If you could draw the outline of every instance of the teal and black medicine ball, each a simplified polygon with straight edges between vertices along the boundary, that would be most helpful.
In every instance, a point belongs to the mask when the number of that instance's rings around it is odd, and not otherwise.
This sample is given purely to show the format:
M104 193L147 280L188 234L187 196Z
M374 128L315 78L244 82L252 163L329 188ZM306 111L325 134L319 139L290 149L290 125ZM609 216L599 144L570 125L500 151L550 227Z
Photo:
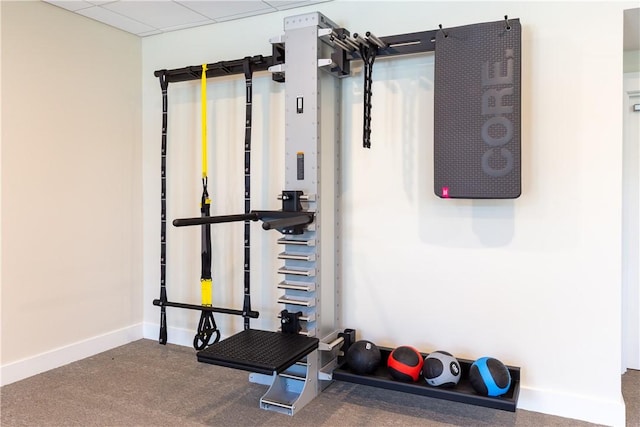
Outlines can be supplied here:
M508 392L511 385L511 377L507 367L502 362L497 359L489 357L483 357L476 360L471 366L469 373L469 381L474 390L479 394L486 396L500 396Z

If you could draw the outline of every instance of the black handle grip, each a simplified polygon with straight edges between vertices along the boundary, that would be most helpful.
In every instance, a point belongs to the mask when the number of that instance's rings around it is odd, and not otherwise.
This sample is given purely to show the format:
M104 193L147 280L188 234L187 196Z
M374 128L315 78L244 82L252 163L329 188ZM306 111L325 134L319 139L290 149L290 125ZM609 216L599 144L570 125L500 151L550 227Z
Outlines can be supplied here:
M233 222L243 221L250 220L255 221L259 219L258 215L254 213L250 213L246 214L242 214L230 215L207 217L200 217L177 219L173 220L173 225L177 227L198 225L211 224Z
M263 223L262 228L265 230L275 229L309 224L313 218L311 215L299 215L286 218L272 219L265 219Z

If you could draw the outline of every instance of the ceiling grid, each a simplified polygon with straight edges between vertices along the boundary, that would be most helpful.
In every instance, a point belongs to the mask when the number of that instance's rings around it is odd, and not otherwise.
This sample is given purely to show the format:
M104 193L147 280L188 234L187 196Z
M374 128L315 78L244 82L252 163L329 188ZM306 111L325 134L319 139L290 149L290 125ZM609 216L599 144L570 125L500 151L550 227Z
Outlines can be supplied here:
M255 1L251 0L235 1L167 0L42 0L51 4L142 37L188 28L233 20L285 10L325 2L330 0Z

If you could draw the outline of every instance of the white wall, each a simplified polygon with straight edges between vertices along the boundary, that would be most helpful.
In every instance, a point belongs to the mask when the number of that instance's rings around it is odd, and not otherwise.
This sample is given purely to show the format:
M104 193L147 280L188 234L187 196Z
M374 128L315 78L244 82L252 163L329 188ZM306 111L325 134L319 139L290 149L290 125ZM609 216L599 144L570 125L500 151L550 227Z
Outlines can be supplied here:
M1 308L2 294L2 231L2 134L2 102L0 101L0 306ZM2 93L2 56L0 51L0 100L3 100ZM0 358L2 354L2 341L1 337L2 325L2 317L0 313ZM2 46L2 32L0 27L0 49ZM0 24L2 21L2 8L0 5ZM0 383L2 380L2 376L0 373Z
M622 222L622 314L623 318L622 327L622 369L640 369L640 145L640 118L637 113L633 111L633 105L640 102L640 72L624 73L623 117L624 123L622 207L623 211Z
M519 17L523 25L522 89L523 133L523 195L514 201L440 200L433 195L432 166L433 55L377 61L374 69L372 150L361 149L362 74L344 80L343 141L343 325L358 329L360 336L388 346L412 344L427 352L442 348L467 359L490 355L522 368L520 408L607 424L624 425L624 404L620 394L621 169L622 115L619 107L622 83L622 13L634 3L376 2L337 1L303 9L145 38L143 42L144 317L146 337L157 338L159 309L150 304L159 294L159 165L161 108L159 84L152 71L271 52L267 39L282 32L282 17L316 9L352 31L387 35L498 20L504 16ZM211 133L215 174L213 194L215 214L241 212L243 81L240 77L209 83L210 122L218 129ZM199 88L196 82L170 85L170 218L198 215L199 179ZM275 197L282 188L282 89L266 75L256 78L254 137L254 208L278 208ZM199 302L199 245L197 230L169 230L169 300ZM221 225L217 232L214 265L217 305L241 305L241 230ZM261 232L254 247L255 308L262 312L258 327L274 325L276 247L268 242L276 237ZM198 314L169 309L170 341L190 344ZM225 335L240 329L241 319L219 317Z
M2 384L7 383L129 341L142 335L141 238L141 144L141 43L139 38L42 2L2 2L2 303Z

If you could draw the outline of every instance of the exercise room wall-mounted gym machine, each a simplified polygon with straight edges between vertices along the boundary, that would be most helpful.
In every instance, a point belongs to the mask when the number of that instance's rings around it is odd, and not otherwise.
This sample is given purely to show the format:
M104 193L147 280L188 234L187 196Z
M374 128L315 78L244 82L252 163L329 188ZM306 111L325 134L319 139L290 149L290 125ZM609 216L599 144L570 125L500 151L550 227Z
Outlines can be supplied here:
M520 195L520 20L506 18L493 22L382 37L370 33L351 33L318 12L284 18L284 34L271 40L272 56L259 55L178 69L156 71L162 91L161 236L161 271L160 298L152 302L161 309L160 344L167 343L166 308L171 307L198 310L202 315L194 341L198 361L249 371L250 381L270 386L260 401L261 408L293 415L336 379L495 408L515 411L519 390L519 367L508 367L512 381L507 392L497 398L475 394L466 378L472 361L459 360L463 376L456 388L446 389L392 380L383 365L369 375L356 375L346 367L344 355L356 338L353 329L340 329L338 310L341 283L337 239L340 234L339 214L341 78L350 77L352 61L363 61L364 87L363 146L371 148L372 71L376 58L435 52L434 192L440 198L514 198ZM212 224L245 221L244 296L242 309L214 307L208 300L199 305L168 301L166 281L167 137L169 83L202 79L204 101L206 78L244 74L246 85L245 177L245 213L209 217L205 158L203 154L203 190L201 217L173 220L174 227L199 225L202 229L203 284L210 283L210 228ZM254 72L271 71L273 80L285 85L285 187L280 194L281 211L250 210L252 76ZM279 331L255 330L250 328L250 319L260 316L251 306L249 244L249 222L262 220L264 230L277 230L282 236L277 242L285 249L277 256L285 264L277 271L284 278L276 285L284 292L277 302L282 305ZM244 330L221 341L212 313L238 315L244 319ZM383 363L390 352L382 348ZM203 119L207 116L203 100Z

